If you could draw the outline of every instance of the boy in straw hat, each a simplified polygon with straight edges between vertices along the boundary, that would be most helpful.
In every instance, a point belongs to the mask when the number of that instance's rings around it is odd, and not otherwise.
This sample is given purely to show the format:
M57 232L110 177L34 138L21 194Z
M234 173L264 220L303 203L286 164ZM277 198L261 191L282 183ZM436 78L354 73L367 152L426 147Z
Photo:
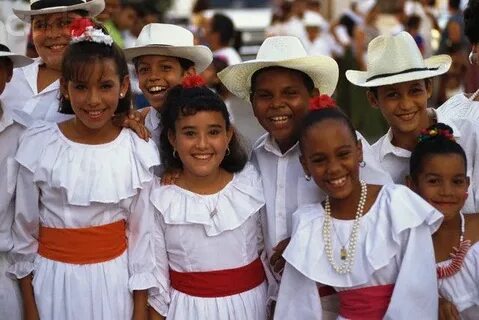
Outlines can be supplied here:
M262 44L255 60L245 62L228 67L217 75L228 90L239 97L251 102L255 116L267 133L258 140L253 148L252 160L262 175L266 201L266 208L263 222L266 252L279 281L279 274L284 266L281 255L287 244L293 228L292 215L299 205L317 202L322 199L322 194L313 182L309 182L305 176L299 160L298 132L301 120L308 111L310 99L321 94L331 95L334 91L338 78L338 66L334 60L325 56L308 56L299 39L289 36L268 37ZM362 138L364 155L367 163L361 170L362 176L366 175L366 180L382 184L390 182L390 179L386 173L376 170L379 165L375 165L369 150L370 146ZM275 299L277 287L273 283L270 287L271 298Z
M160 125L159 115L169 89L182 83L183 79L187 76L202 72L208 67L213 58L212 52L208 47L194 44L193 34L186 29L175 25L167 24L153 23L145 26L140 33L135 46L124 50L126 58L134 64L141 90L151 106L147 111L145 125L150 132L154 141L158 143L161 130Z
M1 100L0 102L0 144L2 147L0 150L0 289L0 309L2 313L2 319L18 320L22 319L22 308L21 295L19 290L17 281L6 277L6 271L9 264L7 260L7 255L13 246L13 241L11 231L14 216L13 203L17 168L14 159L20 136L23 132L27 124L22 118L20 114L13 113L3 107ZM13 69L28 65L33 62L33 60L21 55L12 54L6 46L0 44L0 95L4 90L6 85L10 80L13 73Z
M432 93L432 77L446 73L451 64L451 58L447 55L439 55L424 59L412 36L406 32L402 32L394 36L380 36L371 41L368 47L368 60L367 71L347 70L346 75L347 79L355 85L368 88L367 97L372 106L380 109L390 127L389 131L372 146L374 152L384 170L390 173L395 183L405 184L405 178L409 171L409 160L412 150L417 143L417 138L422 130L437 122L445 123L453 129L455 139L464 149L468 158L467 171L471 179L469 196L463 209L465 213L474 213L479 211L479 168L478 147L479 128L473 122L463 119L450 119L432 109L427 109L427 102Z
M54 122L58 122L68 119L72 115L65 115L58 112L59 104L59 82L63 53L71 40L70 29L71 23L77 18L88 16L94 17L104 10L104 0L94 0L90 1L82 0L30 0L30 10L12 10L19 19L32 25L32 36L35 47L39 55L32 64L14 71L11 84L2 95L1 99L6 103L8 108L18 109L28 114L33 118Z

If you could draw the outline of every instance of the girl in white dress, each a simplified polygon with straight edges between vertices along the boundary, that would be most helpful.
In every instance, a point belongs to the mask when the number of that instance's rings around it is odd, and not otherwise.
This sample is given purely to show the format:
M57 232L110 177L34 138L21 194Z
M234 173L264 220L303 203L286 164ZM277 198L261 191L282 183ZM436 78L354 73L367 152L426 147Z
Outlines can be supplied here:
M156 266L155 272L160 292L149 296L152 319L187 320L203 319L208 320L240 319L257 320L266 319L266 296L267 284L260 254L262 239L259 211L264 205L263 192L261 180L255 169L247 163L247 156L231 126L228 112L222 99L202 84L199 75L185 78L184 84L170 90L161 115L162 130L160 143L162 162L167 170L176 169L181 172L173 185L154 185L151 191L142 190L139 202L147 212L154 209L156 221L155 244Z
M318 284L331 286L339 293L339 319L437 319L437 308L438 298L434 256L431 234L439 226L442 216L439 212L407 188L399 185L369 185L359 179L359 169L363 164L362 147L349 120L337 107L311 111L304 119L300 140L302 154L300 159L306 173L327 195L325 202L301 206L294 215L293 234L290 242L283 255L287 262L281 283L274 319L322 319L322 309L318 291Z
M410 161L410 175L407 180L409 186L444 215L444 220L439 229L433 236L433 241L437 264L437 272L440 300L440 306L439 313L440 319L461 319L468 320L479 319L479 216L475 214L465 216L461 211L468 195L469 178L466 171L467 161L465 153L461 146L454 141L452 129L444 124L438 123L425 131L420 137L420 141L412 153Z
M14 262L8 273L20 280L26 319L68 320L73 319L145 319L147 311L147 289L155 287L152 226L153 216L132 210L137 193L153 180L152 167L159 164L158 152L153 142L148 143L140 139L132 131L114 126L111 119L115 113L127 110L130 105L128 70L122 51L113 43L112 39L86 19L74 23L73 40L66 51L62 66L61 111L75 114L73 119L57 124L42 121L32 125L22 137L16 157L19 167L13 236L14 246L12 250Z

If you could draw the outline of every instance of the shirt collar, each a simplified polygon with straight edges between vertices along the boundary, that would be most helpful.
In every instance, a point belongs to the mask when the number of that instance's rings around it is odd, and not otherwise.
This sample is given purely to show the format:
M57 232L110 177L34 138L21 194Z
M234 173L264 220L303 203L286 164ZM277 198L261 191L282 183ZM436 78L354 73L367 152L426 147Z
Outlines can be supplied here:
M38 92L37 81L39 70L40 65L43 64L43 60L39 57L34 59L34 62L22 68L23 72L24 72L25 78L35 95L42 93L46 93L55 90L59 89L60 85L59 84L59 78L45 88L42 92Z
M296 142L289 150L284 153L282 153L277 143L274 139L271 134L267 133L264 139L258 145L256 149L262 148L278 157L284 157L289 156L290 153L293 153L299 150L299 142Z
M147 116L145 120L146 123L147 121L147 127L153 129L151 130L156 130L160 125L160 120L159 113L155 108L151 107L150 106L151 109Z

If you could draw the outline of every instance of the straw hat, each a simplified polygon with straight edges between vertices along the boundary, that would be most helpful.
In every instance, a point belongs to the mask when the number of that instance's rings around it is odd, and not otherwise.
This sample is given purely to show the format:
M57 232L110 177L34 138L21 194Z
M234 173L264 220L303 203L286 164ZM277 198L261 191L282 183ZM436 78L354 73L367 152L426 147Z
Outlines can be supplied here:
M81 0L30 0L30 10L25 10L13 9L15 14L19 19L28 23L31 19L31 16L38 15L48 14L71 11L79 10L83 10L87 11L90 17L94 17L101 13L105 9L105 4L104 0L93 0L89 1Z
M308 56L303 46L298 38L290 36L277 36L267 38L260 47L256 59L227 67L217 75L230 92L245 100L249 100L251 87L251 79L253 74L257 71L264 68L277 66L301 71L309 76L320 93L330 95L334 92L338 79L338 65L332 58L325 56Z
M23 55L16 54L9 51L4 51L8 49L8 48L4 46L1 46L5 48L5 50L2 50L4 49L0 47L0 58L8 57L13 63L13 67L16 68L22 67L31 64L34 60Z
M401 32L394 36L378 36L369 43L367 54L367 71L350 70L346 71L346 76L349 81L357 86L366 87L375 87L428 78L440 75L447 72L452 62L451 57L447 55L439 55L433 56L427 59L423 59L422 55L413 38L408 32Z
M194 62L197 73L205 70L212 61L213 55L211 51L208 47L200 45L194 45L194 38L192 33L186 29L175 25L169 24L152 23L145 26L142 30L136 42L134 47L125 49L124 50L126 58L130 61L137 57L147 55L160 55L184 58Z

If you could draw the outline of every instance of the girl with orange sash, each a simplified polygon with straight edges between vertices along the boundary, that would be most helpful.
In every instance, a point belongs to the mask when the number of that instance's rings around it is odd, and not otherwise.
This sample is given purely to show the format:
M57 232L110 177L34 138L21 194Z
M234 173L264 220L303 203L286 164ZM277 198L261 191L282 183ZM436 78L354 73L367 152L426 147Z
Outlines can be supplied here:
M362 149L350 120L337 108L324 108L312 111L305 117L300 137L301 161L307 178L313 180L327 195L325 202L301 206L294 215L293 234L290 242L283 255L287 263L284 270L275 313L275 319L322 319L322 309L318 284L330 286L339 294L339 319L365 320L394 319L437 319L438 298L434 256L431 233L437 229L442 219L440 213L406 187L392 184L382 186L367 184L359 179L359 169L363 164Z
M32 125L23 135L16 157L19 167L12 253L14 262L9 269L9 275L19 278L26 319L70 320L75 319L145 319L147 311L147 289L154 287L153 235L150 231L153 219L151 215L132 210L139 190L149 185L153 178L152 167L160 163L154 143L141 140L132 131L114 126L111 119L114 114L128 110L130 103L128 68L122 52L102 30L85 18L72 23L72 42L66 50L62 67L61 90L61 112L75 114L73 119L57 124L40 121Z
M444 220L439 229L433 236L433 241L437 263L436 271L440 297L439 320L451 319L473 320L479 318L479 214L463 214L462 209L468 196L468 189L470 182L467 171L467 159L463 148L455 141L452 128L442 123L437 123L422 132L417 145L413 151L410 160L410 176L406 178L408 185L416 192L444 215Z
M266 320L266 296L267 284L262 261L259 253L262 248L262 238L259 212L264 205L262 182L254 167L247 163L247 155L241 146L232 126L226 106L220 97L204 86L199 75L185 78L183 85L171 89L166 100L161 115L162 129L160 141L162 162L167 170L175 169L181 173L172 185L154 185L151 192L142 190L139 203L143 203L146 212L154 209L156 221L155 243L156 269L159 292L150 295L151 319L188 320L202 319L207 320L241 319L256 320Z

